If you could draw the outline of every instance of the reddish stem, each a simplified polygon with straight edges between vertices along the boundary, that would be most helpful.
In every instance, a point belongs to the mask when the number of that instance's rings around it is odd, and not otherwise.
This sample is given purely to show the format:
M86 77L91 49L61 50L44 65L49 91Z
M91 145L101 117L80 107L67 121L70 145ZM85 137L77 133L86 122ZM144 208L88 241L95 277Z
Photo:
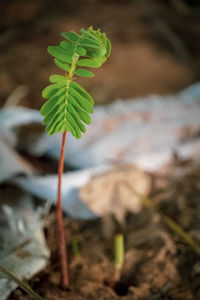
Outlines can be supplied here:
M65 131L63 134L62 138L62 142L60 158L59 164L58 177L58 182L57 203L57 226L58 234L59 252L61 268L61 281L63 288L67 288L68 290L69 284L68 270L67 261L67 255L66 242L64 226L63 219L61 199L61 186L63 170L64 162L64 156L66 140L66 136L67 132Z

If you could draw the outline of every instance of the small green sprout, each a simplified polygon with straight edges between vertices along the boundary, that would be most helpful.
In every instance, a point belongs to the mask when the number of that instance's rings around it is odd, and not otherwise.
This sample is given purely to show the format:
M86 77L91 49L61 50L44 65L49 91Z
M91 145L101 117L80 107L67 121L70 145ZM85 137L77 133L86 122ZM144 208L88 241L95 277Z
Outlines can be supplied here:
M122 234L116 234L115 237L114 247L115 257L115 268L120 271L121 271L122 268L124 263L124 238Z
M77 236L72 236L72 249L74 258L76 257L80 257L80 255L79 242Z

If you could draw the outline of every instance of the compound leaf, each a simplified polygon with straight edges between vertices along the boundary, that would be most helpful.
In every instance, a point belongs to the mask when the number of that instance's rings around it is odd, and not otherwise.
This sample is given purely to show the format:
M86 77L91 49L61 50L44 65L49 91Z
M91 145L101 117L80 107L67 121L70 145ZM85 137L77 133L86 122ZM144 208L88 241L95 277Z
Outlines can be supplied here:
M79 34L72 31L68 32L64 32L61 34L66 40L60 42L59 46L48 46L48 53L54 57L54 61L58 68L65 72L65 76L59 75L51 75L49 79L51 83L42 92L42 97L48 100L43 105L40 111L41 114L44 118L43 122L49 135L61 132L70 131L75 138L80 138L82 133L86 132L86 128L83 123L87 124L91 124L91 118L89 114L93 112L93 107L94 103L93 99L86 90L73 80L75 75L82 77L93 77L94 73L82 67L97 68L102 65L110 54L111 49L111 45L105 34L100 32L100 30L94 30L91 26L87 30L81 29Z

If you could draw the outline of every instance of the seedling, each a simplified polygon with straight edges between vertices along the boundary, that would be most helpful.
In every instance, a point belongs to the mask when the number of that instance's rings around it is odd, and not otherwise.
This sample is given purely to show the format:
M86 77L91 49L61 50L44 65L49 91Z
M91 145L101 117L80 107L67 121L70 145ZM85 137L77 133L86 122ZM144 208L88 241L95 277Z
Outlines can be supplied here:
M115 235L114 240L114 263L115 271L112 278L107 280L105 280L105 284L111 287L112 289L117 290L118 284L120 283L121 273L124 263L124 238L123 234L119 233Z
M115 280L118 281L121 275L121 271L124 263L124 239L123 234L116 234L115 237L114 245L115 263L115 270L116 268L115 276Z
M80 255L79 242L77 236L72 236L72 249L74 258L80 257Z
M49 135L56 134L62 132L62 142L58 174L57 212L58 241L59 245L59 251L61 267L62 287L69 288L69 282L67 266L67 258L65 236L63 221L61 202L61 183L63 171L65 146L66 142L66 135L69 130L75 138L81 138L81 133L85 133L86 129L83 123L87 124L91 123L90 113L93 113L93 107L94 103L93 99L84 88L75 82L75 75L83 77L91 77L95 76L92 72L82 67L87 67L98 68L105 62L110 55L111 49L111 44L105 33L101 33L99 29L94 31L91 26L87 30L81 29L79 34L72 31L60 34L67 40L61 41L60 46L48 46L48 53L54 57L54 61L58 68L64 71L64 75L51 75L49 79L52 84L48 85L42 92L43 98L47 99L40 112L44 118L43 122L46 126L46 130Z

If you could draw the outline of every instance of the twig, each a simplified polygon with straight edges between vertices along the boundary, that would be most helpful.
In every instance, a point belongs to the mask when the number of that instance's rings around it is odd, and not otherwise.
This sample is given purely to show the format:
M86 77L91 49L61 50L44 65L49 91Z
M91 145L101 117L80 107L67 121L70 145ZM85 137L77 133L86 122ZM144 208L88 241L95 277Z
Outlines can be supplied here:
M43 298L31 289L31 287L27 284L26 284L19 279L13 274L4 268L5 267L0 266L0 271L6 275L9 279L13 281L23 290L33 299L36 300L46 300Z
M194 251L199 255L200 255L200 247L196 241L195 243L195 241L190 234L184 231L179 224L178 224L169 217L164 214L157 208L155 206L151 199L136 192L130 184L126 182L124 182L128 189L138 197L139 197L143 204L144 205L160 215L161 219L175 232L184 239L187 244L191 246Z

